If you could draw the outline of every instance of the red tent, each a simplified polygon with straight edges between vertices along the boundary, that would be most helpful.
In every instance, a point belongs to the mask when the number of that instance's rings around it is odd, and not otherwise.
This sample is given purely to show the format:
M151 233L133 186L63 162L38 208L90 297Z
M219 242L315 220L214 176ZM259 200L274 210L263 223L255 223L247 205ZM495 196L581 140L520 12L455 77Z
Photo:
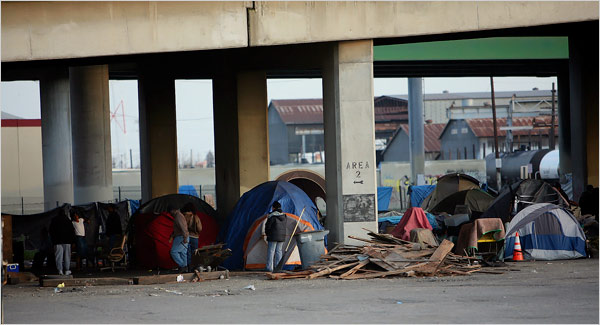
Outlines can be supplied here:
M136 260L138 265L151 268L158 267L166 269L171 269L177 266L170 255L171 243L169 243L169 238L173 230L173 217L166 211L168 206L172 204L178 207L182 207L185 203L189 202L193 203L197 213L202 223L203 229L199 236L199 247L214 244L219 230L216 212L210 205L198 198L191 195L173 194L154 199L141 206L139 210L131 217L134 221L134 239L136 254Z
M417 228L424 228L432 230L433 229L428 220L425 213L422 208L416 207L412 207L407 210L402 217L396 227L392 230L391 234L395 237L405 240L410 240L410 230Z

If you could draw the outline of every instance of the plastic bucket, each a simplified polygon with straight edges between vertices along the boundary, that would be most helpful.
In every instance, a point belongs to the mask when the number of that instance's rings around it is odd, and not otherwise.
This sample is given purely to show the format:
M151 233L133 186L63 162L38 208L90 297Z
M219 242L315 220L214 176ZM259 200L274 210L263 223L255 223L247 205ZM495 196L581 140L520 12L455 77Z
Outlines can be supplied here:
M316 231L304 232L295 235L296 240L302 265L302 269L306 269L312 264L319 260L321 255L325 254L324 238L329 232L329 230L320 230Z

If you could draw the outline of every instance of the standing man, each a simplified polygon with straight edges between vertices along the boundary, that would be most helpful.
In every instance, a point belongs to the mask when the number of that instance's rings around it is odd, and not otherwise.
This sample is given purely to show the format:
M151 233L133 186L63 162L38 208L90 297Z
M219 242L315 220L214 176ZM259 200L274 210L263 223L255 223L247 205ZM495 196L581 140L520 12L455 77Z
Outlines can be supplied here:
M52 219L49 229L51 240L54 247L56 266L59 275L70 275L71 273L70 269L71 257L71 245L74 241L75 234L73 226L70 219L64 209L60 209L57 216Z
M178 270L180 273L187 272L187 259L189 235L187 224L184 215L177 208L170 206L168 209L171 215L174 218L173 231L170 237L169 241L172 245L170 252L171 256L178 266Z
M191 270L192 266L191 262L193 254L199 245L199 235L202 230L202 224L200 219L196 213L195 214L196 209L192 203L187 203L182 210L188 226L189 238L188 252L187 259L188 271L194 271Z
M117 241L122 234L121 218L115 209L115 206L109 204L108 209L109 213L107 217L106 224L106 230L105 234L109 237L109 249L115 248Z
M286 236L286 220L287 216L282 212L280 203L276 200L272 205L272 212L268 215L265 227L265 233L267 237L268 246L268 250L266 266L268 272L273 272L274 265L278 265L283 255L283 246Z
M87 245L85 237L84 219L78 216L77 212L73 211L73 218L72 222L75 234L77 253L77 262L78 271L83 263L83 259L86 258L86 267L89 262L87 259Z

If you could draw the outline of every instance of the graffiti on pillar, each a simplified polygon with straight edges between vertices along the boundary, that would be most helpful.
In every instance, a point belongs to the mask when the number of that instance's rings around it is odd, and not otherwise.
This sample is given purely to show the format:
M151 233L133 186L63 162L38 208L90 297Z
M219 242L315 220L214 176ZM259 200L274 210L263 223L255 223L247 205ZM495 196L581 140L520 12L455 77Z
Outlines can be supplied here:
M364 181L363 176L365 175L361 175L365 170L370 169L370 166L368 161L348 161L346 164L346 170L350 171L352 172L353 180L353 184L360 184L364 185Z
M344 219L345 222L358 222L375 221L375 194L355 194L353 195L343 195Z

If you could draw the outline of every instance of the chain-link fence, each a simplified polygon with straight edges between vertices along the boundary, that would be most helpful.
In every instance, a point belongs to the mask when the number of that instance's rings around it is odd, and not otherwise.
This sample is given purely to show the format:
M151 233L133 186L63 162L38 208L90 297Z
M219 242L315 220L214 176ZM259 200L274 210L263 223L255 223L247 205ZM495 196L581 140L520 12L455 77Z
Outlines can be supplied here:
M2 197L1 212L7 214L16 214L20 215L25 214L33 214L40 213L44 211L44 201L43 197Z
M1 212L6 214L23 215L40 213L45 211L45 203L43 197L24 197L2 197L1 204ZM127 199L134 200L141 200L142 196L141 187L137 186L115 186L113 189L113 194L114 202L119 202ZM210 195L213 203L213 205L216 201L216 185L194 185L193 187L200 198L205 199L205 195ZM48 204L49 207L54 208L57 204Z

